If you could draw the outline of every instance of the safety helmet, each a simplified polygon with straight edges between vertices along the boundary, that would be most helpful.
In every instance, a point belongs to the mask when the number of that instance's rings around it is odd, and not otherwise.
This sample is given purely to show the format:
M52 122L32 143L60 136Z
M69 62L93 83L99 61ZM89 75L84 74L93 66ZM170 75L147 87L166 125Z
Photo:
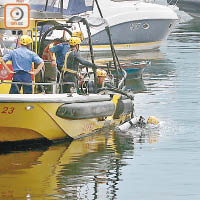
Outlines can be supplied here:
M70 46L74 46L78 44L81 44L81 42L80 38L76 37L71 37L69 40L69 44Z
M151 124L155 125L159 124L159 122L157 118L153 116L150 116L147 121L147 124Z
M77 37L81 39L82 42L84 39L83 33L80 31L76 31L72 33L72 37Z
M33 42L32 38L30 36L26 35L22 35L20 39L20 44L25 45L27 45Z
M97 69L97 76L100 77L106 77L107 75L106 71L105 70Z

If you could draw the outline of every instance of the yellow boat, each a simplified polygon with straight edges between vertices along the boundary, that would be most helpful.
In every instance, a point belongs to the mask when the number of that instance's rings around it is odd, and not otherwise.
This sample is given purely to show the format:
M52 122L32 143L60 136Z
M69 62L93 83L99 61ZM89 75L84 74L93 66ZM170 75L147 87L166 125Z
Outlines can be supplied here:
M90 134L106 126L114 126L122 123L130 119L134 115L133 100L133 96L121 90L123 85L124 77L119 77L121 69L110 38L111 44L111 48L113 55L114 69L118 72L114 79L116 88L114 90L106 89L103 94L89 94L86 89L80 94L75 93L65 94L61 94L57 92L58 88L55 80L49 82L49 62L45 62L45 70L39 76L34 78L34 94L8 94L11 82L11 78L5 73L5 69L0 64L0 78L1 82L0 87L0 143L36 141L52 141L69 138L74 139ZM30 22L27 28L6 27L4 15L6 5L0 7L0 40L4 49L1 56L5 53L14 41L19 39L22 34L29 34L33 39L34 43L32 47L35 52L41 55L45 46L51 41L46 41L46 37L50 31L59 29L70 34L69 28L71 23L82 23L86 25L88 30L88 36L90 36L89 27L86 18L74 16L63 16L61 12L57 14L48 12L36 11L31 9L30 14ZM91 60L94 64L94 58L91 40L90 45ZM45 87L49 90L45 93L38 90L38 86ZM94 84L96 84L96 69L93 69ZM56 78L56 71L50 72ZM22 4L16 3L17 8ZM44 27L48 28L45 32L41 32L45 29ZM12 68L11 62L10 67Z
M94 94L86 96L80 95L70 96L67 94L55 94L53 95L49 94L17 95L12 95L0 94L0 110L1 114L0 129L0 142L16 141L42 139L55 140L67 138L74 138L89 134L100 128L110 125L118 124L130 118L131 108L127 114L126 110L115 119L114 116L116 109L115 103L111 102L114 100L108 95L99 95ZM69 116L64 115L71 111L71 117ZM89 110L92 113L85 112L85 109ZM131 99L128 103L131 105Z

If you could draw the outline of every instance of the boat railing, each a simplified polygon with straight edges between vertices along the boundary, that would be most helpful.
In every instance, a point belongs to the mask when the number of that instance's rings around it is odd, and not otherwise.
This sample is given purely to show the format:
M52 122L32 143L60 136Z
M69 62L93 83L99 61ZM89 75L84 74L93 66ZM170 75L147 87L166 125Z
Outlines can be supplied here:
M38 83L32 82L34 83L20 82L12 82L1 80L0 84L13 84L18 85L16 84L27 85L59 85L59 83L54 82L44 83L40 82L42 83Z
M54 94L59 93L63 93L59 91L63 89L60 89L65 85L72 85L73 89L74 88L76 87L74 82L55 82L57 81L49 82L34 82L30 83L24 82L13 82L2 80L0 82L0 86L2 84L15 85L19 93L20 93L20 89L19 89L18 85L30 85L34 86L39 87L39 89L37 88L35 92L37 93L41 93L41 92L50 94L50 93ZM46 85L46 87L50 86L52 88L45 88Z

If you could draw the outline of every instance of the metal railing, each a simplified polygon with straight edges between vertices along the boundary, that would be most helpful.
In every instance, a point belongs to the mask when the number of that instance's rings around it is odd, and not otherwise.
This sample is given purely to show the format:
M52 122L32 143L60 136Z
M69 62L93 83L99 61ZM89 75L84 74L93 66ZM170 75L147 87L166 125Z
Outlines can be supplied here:
M55 86L56 88L55 93L60 93L60 87L63 87L63 85L72 85L72 87L75 87L75 83L73 82L65 82L57 83L56 81L54 82L48 82L50 83L46 82L45 83L43 82L39 82L35 83L35 82L30 83L20 82L12 82L1 80L0 85L3 84L15 85L16 89L17 87L18 93L20 93L20 89L19 89L18 85L27 85L36 86L40 86L41 92L47 93L46 92L44 86ZM51 93L54 94L54 92Z

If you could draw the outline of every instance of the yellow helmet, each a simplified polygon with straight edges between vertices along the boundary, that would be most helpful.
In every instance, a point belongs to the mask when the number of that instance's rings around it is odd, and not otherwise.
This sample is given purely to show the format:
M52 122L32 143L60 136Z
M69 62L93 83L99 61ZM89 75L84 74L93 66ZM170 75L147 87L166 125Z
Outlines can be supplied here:
M20 39L20 44L25 45L27 45L33 42L32 38L30 36L26 35L22 35Z
M147 121L147 124L151 124L155 125L159 124L158 118L157 120L156 117L152 116L150 116Z
M74 46L78 44L81 44L81 42L80 38L76 37L71 37L69 40L69 44L70 46Z
M104 70L97 69L97 74L98 78L99 76L103 77L106 77L107 75L106 71Z
M72 33L72 37L77 37L81 39L82 42L84 39L83 33L80 31L76 31Z

